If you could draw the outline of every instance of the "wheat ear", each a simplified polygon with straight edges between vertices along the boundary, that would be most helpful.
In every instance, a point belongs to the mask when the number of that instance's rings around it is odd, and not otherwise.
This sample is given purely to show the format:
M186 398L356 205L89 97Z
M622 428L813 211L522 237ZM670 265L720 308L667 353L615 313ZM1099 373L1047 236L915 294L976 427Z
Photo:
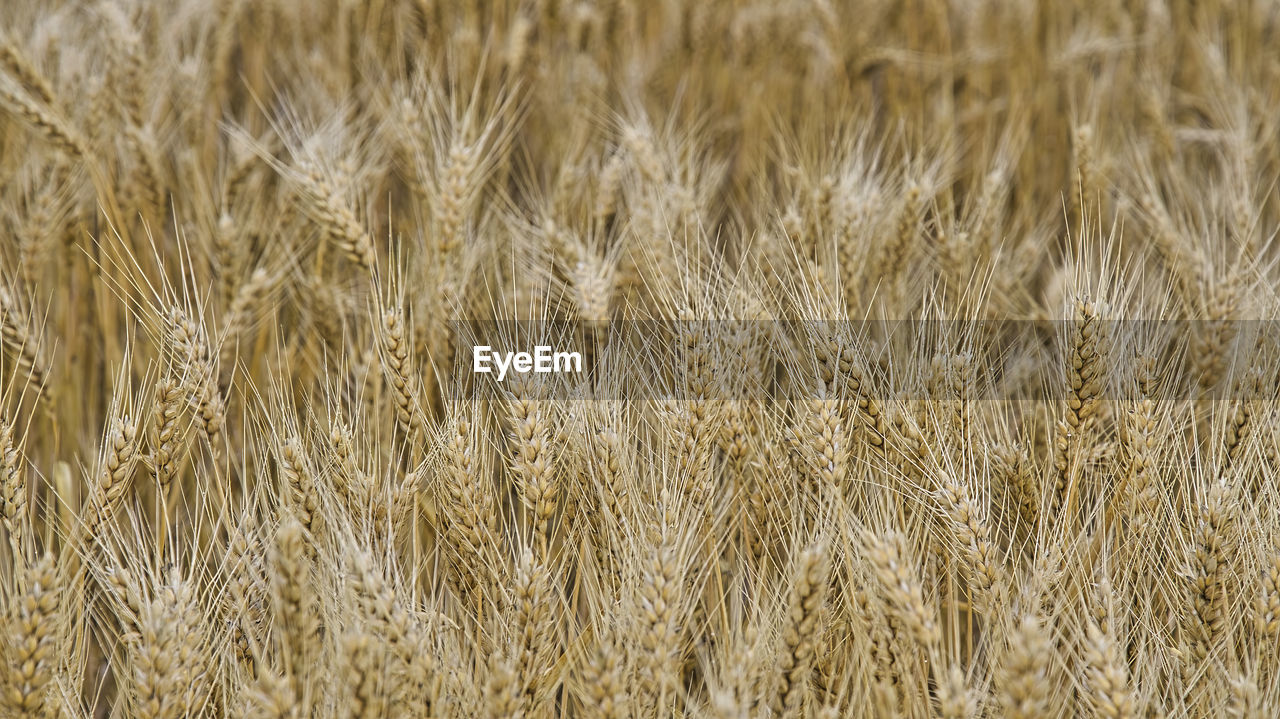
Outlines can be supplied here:
M46 710L55 710L47 704L57 649L55 642L59 608L60 589L54 556L47 554L25 569L25 591L13 599L11 609L12 654L7 656L8 672L4 696L0 698L0 706L8 706L18 719L44 719Z
M829 581L829 562L825 545L818 543L807 547L798 555L793 573L788 603L787 618L783 626L781 640L773 673L773 690L770 706L775 716L792 718L800 716L808 692L816 645L819 636L820 618Z

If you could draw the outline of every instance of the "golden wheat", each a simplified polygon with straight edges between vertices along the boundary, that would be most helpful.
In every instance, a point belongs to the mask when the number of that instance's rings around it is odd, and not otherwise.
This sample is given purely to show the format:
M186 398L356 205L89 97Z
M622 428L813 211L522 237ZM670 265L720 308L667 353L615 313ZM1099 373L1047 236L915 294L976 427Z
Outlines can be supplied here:
M1255 717L1280 713L1280 264L1280 69L1275 2L928 1L900 6L863 0L492 0L69 2L7 3L0 66L0 716L21 717L740 719L866 717Z

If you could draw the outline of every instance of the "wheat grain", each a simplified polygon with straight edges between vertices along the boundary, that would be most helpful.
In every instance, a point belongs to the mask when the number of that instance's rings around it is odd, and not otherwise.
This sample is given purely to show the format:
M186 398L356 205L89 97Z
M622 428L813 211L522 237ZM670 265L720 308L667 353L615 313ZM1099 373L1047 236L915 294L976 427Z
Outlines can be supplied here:
M1192 572L1191 611L1188 617L1193 655L1201 662L1213 651L1228 620L1226 604L1226 586L1233 549L1235 500L1232 486L1221 480L1209 487L1198 509L1192 548Z
M0 63L19 83L23 89L35 99L47 106L53 106L55 102L55 94L49 83L13 41L5 40L0 46Z
M1002 606L1002 594L1004 586L1004 575L995 546L991 542L989 524L978 513L966 486L950 474L943 472L938 477L939 494L943 510L948 518L969 574L975 598L984 613L991 614Z
M1280 554L1273 554L1263 571L1260 584L1260 590L1255 601L1255 624L1257 632L1266 638L1274 640L1280 633Z
M56 698L50 701L49 694L52 684L57 638L56 629L60 607L60 586L54 557L47 554L25 569L24 581L26 588L14 601L7 615L12 653L7 655L6 691L0 701L0 706L6 706L18 717L44 717L46 710L56 713L59 702Z
M294 693L304 708L312 700L306 692L306 685L309 669L318 652L317 637L321 625L316 614L318 606L309 572L308 544L302 524L295 518L287 517L276 530L272 558L271 583L275 616L279 618L286 648L285 663Z
M1110 616L1099 620L1090 618L1086 626L1085 658L1087 667L1086 680L1090 690L1089 695L1095 712L1098 716L1113 719L1131 719L1138 715L1132 696L1127 665L1119 653L1118 643ZM1099 588L1102 602L1099 607L1105 613L1111 612L1113 599L1109 583Z
M343 650L346 661L346 709L340 713L349 719L374 719L385 715L385 706L373 642L370 636L358 630L353 630L343 640Z
M23 91L9 86L6 82L0 80L0 105L4 105L13 113L29 124L51 144L65 153L68 157L80 160L89 157L88 144L84 139L57 111L39 104Z
M358 267L366 271L372 270L377 259L372 241L352 210L334 187L332 182L314 165L307 164L299 168L293 173L308 214L324 233L326 239L332 242Z
M1043 716L1049 711L1050 689L1047 673L1050 654L1050 644L1040 620L1032 614L1027 614L1019 619L1009 638L1009 642L998 673L998 698L1007 716L1013 719L1027 719Z
M799 715L809 691L808 687L828 581L829 562L825 545L815 544L804 548L797 557L788 602L787 620L782 629L781 640L773 673L773 691L770 706L776 716L794 717Z
M130 486L137 457L135 444L137 432L136 424L126 415L114 419L110 432L105 439L94 482L85 509L85 523L78 527L78 540L82 542L96 535L100 527L109 520L118 508Z
M186 426L180 424L181 414L186 399L184 389L176 378L167 374L157 382L155 389L155 402L153 406L150 441L152 449L151 459L157 487L163 495L181 468L186 442Z
M418 394L416 377L410 355L410 345L406 332L404 314L398 310L387 310L382 313L381 330L382 349L386 359L382 364L387 373L387 379L395 395L396 422L411 443L422 424L421 410L418 405Z
M621 719L625 717L630 703L624 681L622 652L611 644L601 643L595 650L589 662L581 668L582 682L585 688L585 709L600 719Z
M0 344L13 354L17 363L27 374L30 383L37 393L44 393L48 379L48 370L40 349L37 336L31 331L26 316L10 288L0 285Z
M16 443L14 438L15 428L6 419L0 419L0 519L2 519L15 557L21 556L27 510L28 488L21 465L20 448Z
M880 537L871 536L866 539L867 557L894 613L922 647L931 648L941 639L931 608L926 607L920 582L912 569L906 562L905 538L900 534L895 533Z
M560 486L553 457L548 403L536 395L542 388L529 374L513 378L508 396L509 413L512 430L512 446L513 452L511 471L515 485L521 492L525 505L532 514L533 533L536 550L542 558L548 557L551 521L557 508Z
M148 719L176 719L202 710L201 686L192 682L202 674L203 648L200 643L199 617L191 585L180 580L157 589L159 594L151 601L142 603L136 619L136 635L132 637L131 688L133 706L136 716Z

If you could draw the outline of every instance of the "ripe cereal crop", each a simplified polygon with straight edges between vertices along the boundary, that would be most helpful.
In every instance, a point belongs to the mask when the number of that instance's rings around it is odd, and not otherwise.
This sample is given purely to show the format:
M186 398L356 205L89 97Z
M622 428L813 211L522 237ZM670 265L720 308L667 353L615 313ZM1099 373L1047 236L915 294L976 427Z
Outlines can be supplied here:
M19 719L690 719L1270 717L1280 714L1280 8L1276 2L880 0L171 0L2 1L0 33L0 717Z

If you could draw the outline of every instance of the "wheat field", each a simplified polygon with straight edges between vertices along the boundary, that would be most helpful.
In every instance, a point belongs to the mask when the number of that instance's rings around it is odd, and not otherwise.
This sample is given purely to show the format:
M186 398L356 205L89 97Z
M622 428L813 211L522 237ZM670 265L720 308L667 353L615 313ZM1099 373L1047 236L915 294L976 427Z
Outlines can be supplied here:
M1280 4L1270 0L642 0L86 0L0 3L0 718L834 718L1271 717L1280 715L1280 254ZM542 347L581 360L543 373L509 354ZM504 371L477 371L488 349Z

